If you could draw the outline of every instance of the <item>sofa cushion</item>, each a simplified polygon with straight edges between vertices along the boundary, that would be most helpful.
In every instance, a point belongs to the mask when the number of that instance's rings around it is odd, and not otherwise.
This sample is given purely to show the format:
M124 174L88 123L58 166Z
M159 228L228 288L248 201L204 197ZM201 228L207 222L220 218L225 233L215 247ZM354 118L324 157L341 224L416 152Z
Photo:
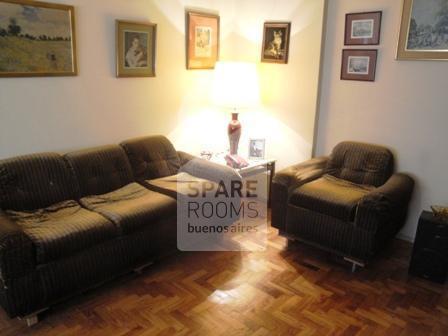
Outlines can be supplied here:
M125 152L120 146L116 145L105 146L87 149L66 154L65 158L74 172L79 183L79 188L81 192L81 197L92 195L97 195L107 193L120 188L134 181L132 170Z
M180 195L185 196L194 195L198 192L202 192L203 188L207 191L207 195L211 197L215 194L218 187L217 183L204 179L196 177L184 172L178 174L151 180L147 180L143 182L149 189L162 193L171 197L176 198Z
M20 211L43 208L59 202L75 198L76 190L76 182L73 175L60 155L55 153L41 153L0 160L0 208Z
M327 165L326 169L326 173L342 179L350 181L358 184L371 185L377 187L381 186L388 180L392 173L394 164L393 155L389 149L380 146L369 144L353 142L342 142L334 148Z
M139 181L154 179L171 175L177 174L181 164L180 159L175 149L169 140L163 136L148 136L125 141L121 144L125 150L129 158L134 174L135 178Z
M131 184L112 192L106 194L94 196L90 196L80 199L82 205L91 210L99 213L114 223L123 235L125 234L136 231L157 223L157 221L168 217L176 215L176 201L167 196L147 189L136 183Z
M71 255L79 251L84 250L99 243L113 238L117 235L117 231L114 225L104 217L98 214L82 208L76 201L68 200L42 209L31 211L6 211L7 215L19 225L32 241L36 249L36 260L39 265Z
M360 185L344 180L336 178L330 175L324 175L323 177L301 186L293 191L290 200L290 204L340 219L344 221L353 221L358 203L364 196L374 189L373 187Z

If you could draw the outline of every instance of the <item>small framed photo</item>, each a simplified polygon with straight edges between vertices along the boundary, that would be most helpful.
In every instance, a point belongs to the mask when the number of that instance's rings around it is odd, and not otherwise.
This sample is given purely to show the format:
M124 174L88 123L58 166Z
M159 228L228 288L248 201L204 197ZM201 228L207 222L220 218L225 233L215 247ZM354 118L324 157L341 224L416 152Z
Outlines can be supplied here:
M382 11L377 11L375 12L354 13L346 14L345 37L345 45L378 45L380 42L381 20L382 16Z
M186 12L187 20L187 61L186 63L187 69L213 69L219 57L220 19L218 15L195 12Z
M256 160L263 160L265 157L265 139L250 139L249 142L249 159Z
M25 77L48 76L77 76L77 67L75 25L75 10L73 6L29 0L0 0L0 77Z
M265 22L264 24L263 39L261 61L263 62L278 63L287 64L288 62L289 47L291 22Z
M341 78L343 80L371 81L375 80L376 65L377 59L377 50L367 49L344 49L342 57Z
M116 72L117 77L155 77L156 32L157 25L150 23L141 23L116 20Z

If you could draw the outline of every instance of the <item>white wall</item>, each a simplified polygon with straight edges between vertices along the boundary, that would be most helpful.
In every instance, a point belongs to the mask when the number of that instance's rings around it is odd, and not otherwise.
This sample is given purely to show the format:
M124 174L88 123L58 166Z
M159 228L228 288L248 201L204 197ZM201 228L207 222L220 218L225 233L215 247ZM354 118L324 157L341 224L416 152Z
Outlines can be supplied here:
M311 155L317 91L324 0L95 0L58 0L53 2L73 4L76 9L77 39L79 70L78 77L0 79L0 158L40 151L67 151L84 147L118 142L129 137L158 133L168 135L178 148L197 153L202 149L223 150L227 148L226 126L230 117L227 112L216 109L208 99L214 71L186 71L185 66L185 8L203 9L219 13L221 20L221 59L259 62L261 52L262 28L264 20L292 20L290 59L289 65L258 64L263 95L262 105L250 113L241 116L243 127L242 152L246 151L248 137L266 137L268 156L278 158L280 167L306 159ZM150 21L158 24L156 66L157 78L115 79L115 19Z
M428 209L431 204L448 204L447 194L448 186L448 163L447 156L448 134L447 130L448 120L447 105L448 63L429 61L397 61L395 58L401 15L402 0L329 0L323 75L321 106L319 116L317 143L317 155L328 154L337 143L344 140L355 140L385 145L394 150L397 160L397 170L409 172L417 181L408 221L401 234L402 238L414 239L418 217L422 209ZM377 66L376 79L375 83L340 81L341 54L344 47L344 22L346 13L381 10L383 14L381 41Z

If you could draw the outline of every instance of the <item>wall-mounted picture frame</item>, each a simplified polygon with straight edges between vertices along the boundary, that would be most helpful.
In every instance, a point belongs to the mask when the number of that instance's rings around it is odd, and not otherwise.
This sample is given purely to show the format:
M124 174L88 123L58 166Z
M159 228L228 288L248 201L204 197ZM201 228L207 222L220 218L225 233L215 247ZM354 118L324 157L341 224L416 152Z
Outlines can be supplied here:
M404 0L400 32L397 53L397 60L448 60L448 5L447 1L433 0Z
M117 20L116 23L116 77L155 77L156 49L156 39L157 25L152 23L145 23Z
M249 156L248 154L249 159L254 160L261 160L265 159L265 139L262 139L258 138L256 139L250 139L249 142Z
M214 69L216 63L219 59L220 35L220 18L218 15L206 13L190 11L186 11L186 24L187 28L186 39L186 56L187 54L186 65L187 69L191 70L196 69Z
M35 1L21 0L0 0L0 77L24 77L47 76L74 76L78 74L76 49L75 10L73 6Z
M289 22L265 22L263 29L263 38L261 58L261 62L288 64L289 48L290 39L291 23Z
M374 49L344 49L342 55L341 78L343 80L370 81L374 81L375 79L377 56L378 51Z
M352 13L346 14L345 27L345 36L344 45L379 45L380 42L381 28L382 11L376 11L374 12Z

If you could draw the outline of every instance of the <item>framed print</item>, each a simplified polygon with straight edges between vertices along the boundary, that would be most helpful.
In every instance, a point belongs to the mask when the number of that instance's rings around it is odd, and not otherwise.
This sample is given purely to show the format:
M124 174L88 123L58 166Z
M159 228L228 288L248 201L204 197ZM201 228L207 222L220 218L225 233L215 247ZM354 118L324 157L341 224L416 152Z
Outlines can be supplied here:
M377 57L377 50L361 49L344 49L342 57L341 78L343 80L371 81L375 80L376 65Z
M261 62L281 63L285 64L288 63L289 46L291 22L265 22L264 24L263 37Z
M249 142L249 159L256 160L261 160L265 158L265 139L250 139Z
M448 0L403 0L403 9L399 39L397 51L397 59L402 60L448 60Z
M75 31L74 6L24 0L0 0L0 77L23 77L46 76L77 76L76 42Z
M380 41L381 23L382 13L380 10L375 12L353 13L346 14L345 33L345 45L378 45Z
M187 69L213 69L219 57L220 20L218 15L194 12L186 12L187 20L187 42Z
M157 25L150 23L140 23L116 20L116 73L117 77L155 77L155 64L156 42L156 33Z

